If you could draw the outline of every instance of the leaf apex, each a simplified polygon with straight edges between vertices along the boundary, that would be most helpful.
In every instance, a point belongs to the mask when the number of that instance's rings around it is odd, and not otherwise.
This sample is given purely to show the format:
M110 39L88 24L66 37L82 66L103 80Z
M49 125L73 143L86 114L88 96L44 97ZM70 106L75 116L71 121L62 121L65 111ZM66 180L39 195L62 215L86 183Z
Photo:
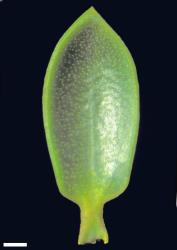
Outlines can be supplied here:
M93 15L94 14L98 14L98 13L94 6L89 7L91 8L87 8L89 9L85 12L91 13Z

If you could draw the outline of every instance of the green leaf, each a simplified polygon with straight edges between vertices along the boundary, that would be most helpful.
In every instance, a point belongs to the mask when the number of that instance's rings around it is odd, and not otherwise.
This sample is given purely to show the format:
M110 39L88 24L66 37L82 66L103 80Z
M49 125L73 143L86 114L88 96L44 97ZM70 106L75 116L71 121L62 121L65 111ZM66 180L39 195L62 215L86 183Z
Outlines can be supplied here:
M93 243L97 240L102 239L106 244L108 241L108 236L103 219L103 207L105 203L121 194L126 188L129 182L137 140L139 121L139 93L136 69L132 58L127 48L121 39L114 31L96 11L92 6L81 16L76 21L65 33L59 41L55 48L49 63L46 73L43 94L43 114L46 137L49 151L55 175L57 184L62 195L76 203L81 208L81 225L78 244Z

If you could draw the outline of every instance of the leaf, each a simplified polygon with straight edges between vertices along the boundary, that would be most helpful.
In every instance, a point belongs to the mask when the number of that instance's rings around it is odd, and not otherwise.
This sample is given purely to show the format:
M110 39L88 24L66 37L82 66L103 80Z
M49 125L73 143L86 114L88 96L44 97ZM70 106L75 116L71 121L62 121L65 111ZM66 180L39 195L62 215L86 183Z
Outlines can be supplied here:
M133 60L127 48L121 39L97 12L92 6L80 17L76 21L66 32L59 41L55 48L49 63L46 73L43 94L43 114L46 137L49 151L55 175L57 184L62 195L79 205L81 212L81 225L78 244L93 243L102 238L105 244L108 242L108 236L103 219L103 207L105 203L121 194L126 188L129 182L137 140L139 121L139 93L137 75Z

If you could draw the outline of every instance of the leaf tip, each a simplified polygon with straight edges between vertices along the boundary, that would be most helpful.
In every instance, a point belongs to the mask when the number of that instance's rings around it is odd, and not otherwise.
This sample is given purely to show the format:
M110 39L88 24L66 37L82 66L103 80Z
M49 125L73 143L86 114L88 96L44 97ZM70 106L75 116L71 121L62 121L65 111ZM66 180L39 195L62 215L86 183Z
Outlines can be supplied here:
M98 13L94 6L92 6L85 12L87 12L93 15L95 14L99 14Z

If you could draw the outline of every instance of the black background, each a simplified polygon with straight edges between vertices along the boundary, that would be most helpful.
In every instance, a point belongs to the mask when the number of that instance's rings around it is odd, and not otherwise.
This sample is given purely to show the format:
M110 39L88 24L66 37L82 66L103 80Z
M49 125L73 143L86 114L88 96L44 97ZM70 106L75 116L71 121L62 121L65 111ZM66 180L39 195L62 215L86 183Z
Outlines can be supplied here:
M0 243L5 242L28 242L29 248L34 249L44 248L51 249L122 249L160 249L163 245L167 250L175 249L176 219L175 197L176 193L176 172L177 156L176 152L177 136L177 100L176 87L175 36L176 29L175 22L175 8L170 1L164 2L158 1L61 1L3 0L0 4L0 70L1 74L0 105L0 142L1 146L0 161ZM77 240L79 229L79 208L74 204L60 195L56 185L46 144L42 120L41 99L44 75L51 54L58 40L70 25L92 4L122 38L131 52L137 66L140 87L141 103L141 120L139 138L130 185L124 194L105 205L104 216L110 239L109 245L104 246L102 242L95 245L77 246Z

